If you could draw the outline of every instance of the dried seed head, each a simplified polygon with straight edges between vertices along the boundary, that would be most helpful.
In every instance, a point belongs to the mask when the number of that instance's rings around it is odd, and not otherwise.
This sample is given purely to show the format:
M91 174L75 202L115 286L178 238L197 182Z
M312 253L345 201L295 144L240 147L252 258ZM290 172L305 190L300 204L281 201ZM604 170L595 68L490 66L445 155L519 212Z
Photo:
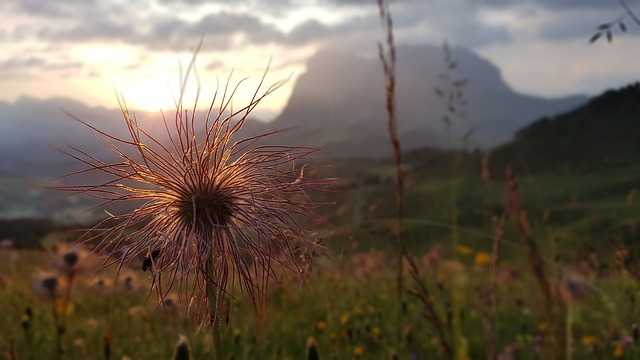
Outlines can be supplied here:
M318 360L320 359L318 346L316 341L314 337L310 336L307 341L306 349L307 359L308 360Z
M55 247L55 251L53 263L53 266L64 273L74 272L75 273L84 271L88 267L86 262L90 254L80 245L57 244Z
M235 206L233 197L223 188L218 187L214 184L207 184L201 188L196 188L193 193L187 193L181 194L175 205L175 215L182 223L186 227L191 227L194 223L200 232L205 231L209 228L227 225L231 219L233 214L233 209Z
M191 359L190 354L190 348L186 336L182 335L181 334L179 340L176 345L174 354L173 359L176 360L189 360Z
M560 295L562 299L565 303L574 302L579 302L584 300L588 295L591 289L586 279L581 275L576 272L572 271L565 271L561 282L559 288Z
M52 299L55 298L60 289L62 282L58 274L55 273L38 271L35 278L33 285L33 289L37 294L45 296Z
M110 279L107 278L102 276L98 276L89 280L89 285L94 288L102 290L105 290L111 287L111 283Z
M126 272L123 277L122 284L123 288L127 291L133 291L137 289L138 289L138 280L136 276L132 273Z
M158 310L160 310L163 314L167 315L176 314L180 309L180 299L176 293L170 293L165 296L161 299Z
M73 267L78 262L79 256L77 253L72 252L68 252L63 255L63 261L65 265L69 267Z
M58 283L58 278L53 276L49 276L51 277L47 277L42 280L42 285L45 290L50 293L54 293L57 287Z
M277 266L300 274L299 255L294 253L292 242L299 241L309 246L314 246L298 223L300 217L320 221L313 211L308 192L325 187L333 180L307 178L297 164L317 149L304 147L262 145L270 134L241 138L240 130L250 113L264 97L281 85L277 83L259 96L260 87L256 90L254 99L238 112L230 108L231 100L237 89L226 86L221 100L214 98L209 111L202 114L184 108L181 97L171 118L164 117L166 136L154 137L140 127L135 115L122 103L122 112L130 137L126 139L113 136L79 119L75 119L96 131L118 160L111 162L102 160L75 148L72 155L89 167L80 174L95 172L111 178L100 184L61 186L57 189L82 193L102 200L106 204L137 199L141 205L131 212L113 216L95 227L85 240L100 238L101 242L95 251L115 256L122 253L123 264L139 260L141 255L148 254L141 265L143 270L150 270L155 284L187 283L195 288L191 292L185 285L181 294L200 297L196 302L204 312L205 283L215 284L222 295L238 290L253 301L257 309L261 310L270 278L275 276ZM184 79L186 80L195 60L195 55ZM213 275L206 274L207 263ZM218 112L212 110L219 100ZM230 282L240 286L226 286ZM159 292L162 302L167 300Z
M398 356L396 351L395 350L391 350L389 358L391 360L398 360Z

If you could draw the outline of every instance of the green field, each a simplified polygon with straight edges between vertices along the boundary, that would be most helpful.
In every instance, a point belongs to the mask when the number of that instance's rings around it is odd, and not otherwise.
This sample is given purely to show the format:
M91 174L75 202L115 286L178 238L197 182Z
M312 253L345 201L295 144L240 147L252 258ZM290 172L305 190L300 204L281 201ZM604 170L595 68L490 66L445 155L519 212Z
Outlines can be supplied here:
M468 153L452 179L448 174L446 155L427 167L420 159L407 160L408 180L406 198L405 239L431 295L447 339L460 359L485 358L487 353L486 320L494 321L498 353L511 354L519 359L573 358L578 359L639 358L637 318L638 280L628 272L636 268L640 225L640 198L632 194L640 166L632 165L601 171L576 173L557 171L519 175L520 200L527 214L531 235L538 246L553 293L554 312L551 317L527 259L529 255L525 242L510 224L502 240L495 310L488 315L482 294L489 281L493 234L504 207L505 181L480 178L480 157ZM304 280L292 274L282 275L270 287L263 320L259 325L249 300L228 301L231 317L223 329L224 351L235 359L305 359L307 338L314 336L322 359L388 359L394 351L400 359L444 357L432 322L425 317L423 303L412 294L417 281L405 273L401 301L396 290L396 257L392 239L395 215L393 167L390 161L338 161L327 171L341 179L331 192L319 194L316 200L332 202L319 210L333 226L314 228L328 250L313 259ZM0 325L0 353L7 358L32 359L54 358L57 340L54 313L65 327L60 337L64 359L105 359L105 339L109 340L109 359L144 359L171 358L181 334L187 337L194 360L212 357L210 334L194 320L185 298L177 308L159 306L156 292L150 289L149 273L136 268L126 270L136 278L136 290L125 290L121 283L113 290L114 269L97 272L94 266L73 279L68 305L34 293L33 285L37 269L49 269L55 256L40 249L6 249L0 251L0 303L5 319ZM575 285L577 294L567 299L562 290ZM39 237L42 243L52 243L57 233ZM452 198L458 211L455 223L451 218ZM438 246L443 248L442 256L431 257Z

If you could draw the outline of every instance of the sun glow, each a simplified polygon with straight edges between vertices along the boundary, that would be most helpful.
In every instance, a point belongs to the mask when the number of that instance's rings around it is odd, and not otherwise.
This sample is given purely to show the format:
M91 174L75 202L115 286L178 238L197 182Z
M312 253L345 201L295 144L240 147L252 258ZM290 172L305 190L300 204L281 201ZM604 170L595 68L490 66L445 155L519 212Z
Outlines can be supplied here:
M176 87L172 87L168 82L157 79L139 79L120 86L117 91L119 96L125 101L128 108L135 110L149 111L153 112L163 110L173 109L178 100L178 95L172 95L180 93Z
M149 52L128 45L118 44L82 44L70 46L69 57L84 65L75 72L66 76L59 75L55 86L38 85L38 94L42 97L58 96L61 87L77 99L91 106L118 107L117 98L121 98L131 110L155 112L160 110L173 111L180 98L182 73L186 70L193 54L189 52ZM218 90L218 101L222 96L228 79L232 85L242 82L238 89L228 88L227 99L233 90L235 102L228 104L237 110L241 104L247 104L256 95L255 91L265 71L270 66L258 96L275 83L284 82L278 90L264 99L254 113L257 119L271 121L284 109L293 90L297 76L304 72L304 60L316 51L313 46L286 51L280 46L272 44L257 46L238 46L238 54L230 55L203 50L198 56L193 76L186 85L182 100L185 108L193 107L197 99L198 108L206 108ZM26 80L20 79L15 84L14 90L23 91L33 85ZM18 92L12 91L5 98Z

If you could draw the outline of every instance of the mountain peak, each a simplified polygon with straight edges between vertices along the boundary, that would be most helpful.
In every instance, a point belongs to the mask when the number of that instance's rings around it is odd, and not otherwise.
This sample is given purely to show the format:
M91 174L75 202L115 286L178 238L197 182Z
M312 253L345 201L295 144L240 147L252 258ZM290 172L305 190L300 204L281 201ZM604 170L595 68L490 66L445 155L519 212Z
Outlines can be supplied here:
M273 125L279 128L300 128L282 140L286 142L296 141L316 146L327 145L332 156L387 156L391 151L387 133L385 99L385 81L379 59L357 55L346 51L328 48L320 51L308 60L307 69L297 80L289 102ZM471 146L490 147L510 139L516 130L527 124L533 119L566 111L584 102L586 98L579 96L562 99L544 99L516 93L504 82L498 68L490 62L463 48L451 49L451 54L457 65L455 69L450 69L450 75L456 79L468 78L469 82L464 91L469 102L466 111L467 117L454 124L454 132L460 136L472 129L476 132L471 140ZM435 94L435 88L443 85L439 75L446 69L443 48L425 45L414 45L397 47L397 81L396 93L398 126L404 148L431 146L444 147L449 145L446 140L446 129L442 119L447 106Z

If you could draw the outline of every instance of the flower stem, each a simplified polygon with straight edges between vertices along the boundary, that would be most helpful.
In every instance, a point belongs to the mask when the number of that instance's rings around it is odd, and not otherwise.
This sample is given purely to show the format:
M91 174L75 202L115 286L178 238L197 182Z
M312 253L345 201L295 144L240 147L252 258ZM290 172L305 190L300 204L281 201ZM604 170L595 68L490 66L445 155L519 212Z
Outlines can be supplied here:
M219 289L214 282L214 272L213 263L214 259L213 252L213 242L210 241L211 246L206 263L206 292L208 308L208 312L213 342L214 356L214 360L222 360L223 358L222 342L221 329L221 325L219 317L218 294ZM209 234L209 240L211 240L211 236Z
M569 298L567 302L566 325L566 355L565 359L570 360L572 359L572 336L573 314L573 301Z
M57 300L55 296L51 297L52 304L53 316L56 333L56 354L55 359L61 359L64 352L62 342L62 338L64 330L60 317L58 313L57 304Z

